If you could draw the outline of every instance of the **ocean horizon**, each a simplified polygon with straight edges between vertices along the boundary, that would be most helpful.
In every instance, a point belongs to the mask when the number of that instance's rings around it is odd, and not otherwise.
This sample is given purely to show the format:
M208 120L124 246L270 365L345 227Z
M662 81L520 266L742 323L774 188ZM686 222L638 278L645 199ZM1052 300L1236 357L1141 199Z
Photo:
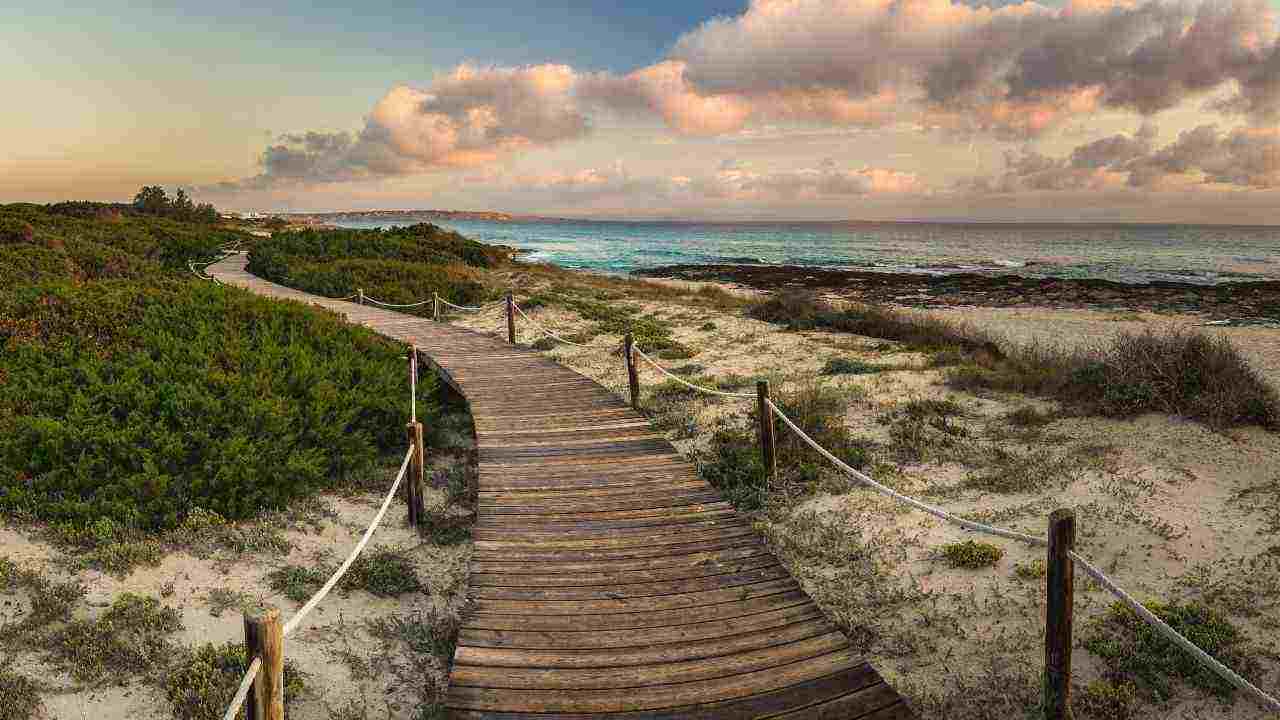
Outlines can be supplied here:
M1209 285L1231 282L1280 280L1280 226L1156 224L938 222L934 221L764 221L620 220L541 218L510 221L466 220L435 220L431 221L482 242L516 246L526 261L551 263L568 268L619 275L669 265L748 264L783 265L936 275L961 273L1012 274L1028 277L1098 279L1127 283L1175 282ZM376 220L345 220L332 223L347 228L391 227L421 221L380 218Z

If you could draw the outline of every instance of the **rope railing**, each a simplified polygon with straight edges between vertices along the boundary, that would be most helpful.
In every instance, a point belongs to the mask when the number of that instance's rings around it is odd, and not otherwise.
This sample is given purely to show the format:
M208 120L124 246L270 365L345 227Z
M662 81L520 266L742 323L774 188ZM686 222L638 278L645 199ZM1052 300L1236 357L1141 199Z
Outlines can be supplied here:
M254 657L251 662L224 716L224 720L234 720L237 713L241 708L261 668L261 657Z
M478 306L468 306L455 304L436 294L433 298L447 307L466 312L477 312L501 306L503 302L501 300L483 304Z
M1189 654L1201 664L1238 689L1243 691L1264 707L1274 712L1280 712L1280 700L1270 695L1235 672L1186 638L1133 598L1102 571L1073 550L1067 553L1073 561L1088 575L1116 597L1133 612L1168 640Z
M736 393L709 388L690 383L664 368L637 346L632 345L634 352L662 374L680 384L696 391L711 395L738 398L757 398L756 393Z
M376 514L360 540L342 564L327 581L284 625L282 635L286 637L293 633L307 616L320 604L346 573L367 545L376 529L383 519L399 488L415 452L415 447L410 447L401 464L395 479ZM224 720L232 720L244 702L250 687L261 668L261 657L255 657L246 672L239 689L224 716Z
M390 303L376 299L364 293L363 299L380 306L391 308L407 308L418 307L432 302L432 299L428 299L417 302L402 304Z
M578 343L564 338L531 319L519 305L512 301L512 306L517 312L522 317L539 331L548 336L560 342L577 347L588 347L589 343Z
M1280 701L1251 683L1220 662L1172 628L1116 584L1114 580L1073 550L1068 550L1067 554L1080 568L1169 641L1188 653L1204 667L1239 689L1247 693L1262 706L1272 711L1280 712ZM824 448L803 431L770 400L765 401L772 414L787 426L806 444L847 474L883 494L939 518L967 529L1022 542L1037 547L1046 547L1049 543L1043 538L962 518L939 508L893 490L848 465Z

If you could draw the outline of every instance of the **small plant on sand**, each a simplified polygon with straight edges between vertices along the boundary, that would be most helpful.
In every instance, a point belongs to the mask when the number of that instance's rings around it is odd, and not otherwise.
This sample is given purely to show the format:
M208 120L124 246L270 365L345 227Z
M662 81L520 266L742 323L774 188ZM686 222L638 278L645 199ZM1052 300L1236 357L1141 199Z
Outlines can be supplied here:
M950 400L918 399L901 404L882 416L880 422L889 426L889 432L895 454L902 460L913 462L929 461L955 456L962 457L970 453L968 438L971 434L967 427L954 421L965 414L959 405Z
M72 620L49 636L46 641L51 658L59 665L69 670L73 677L80 681L91 682L107 679L122 679L128 673L148 672L159 668L167 659L170 646L166 636L182 628L181 613L163 605L155 598L125 593L116 598L108 610L95 620Z
M360 555L344 578L343 586L349 588L358 588L380 597L393 597L423 588L422 583L411 561L402 549L382 548Z
M548 336L543 336L529 345L531 349L539 351L548 351L553 349L560 344L557 340Z
M1175 682L1179 680L1221 697L1231 697L1235 688L1161 635L1124 604L1116 602L1104 616L1092 624L1083 642L1084 647L1100 658L1113 681L1131 684L1141 692L1160 700L1172 698ZM1242 632L1227 619L1208 606L1193 601L1185 604L1145 603L1146 608L1207 653L1246 676L1256 674L1258 664Z
M998 546L970 540L969 541L950 543L940 546L941 554L953 568L977 569L994 566L1004 555L1004 550Z
M718 328L714 322L705 322L697 329L703 332L711 332L716 330Z
M824 375L830 375L851 374L856 375L879 373L884 369L880 366L849 358L832 358L826 362L819 372Z
M173 709L174 719L179 720L221 720L249 664L243 643L231 642L222 645L206 644L186 653L167 673L163 682L163 690ZM285 699L287 706L292 704L305 688L301 673L291 659L284 662Z
M37 716L42 704L37 684L26 677L10 671L7 667L0 666L0 720L28 720Z
M1015 564L1014 569L1015 576L1022 580L1028 581L1037 580L1045 577L1047 570L1046 565L1044 560L1035 560L1027 562L1019 562Z
M1072 708L1079 717L1096 718L1100 720L1128 720L1134 713L1138 700L1135 686L1125 682L1114 683L1105 679L1095 681L1073 693L1072 700Z

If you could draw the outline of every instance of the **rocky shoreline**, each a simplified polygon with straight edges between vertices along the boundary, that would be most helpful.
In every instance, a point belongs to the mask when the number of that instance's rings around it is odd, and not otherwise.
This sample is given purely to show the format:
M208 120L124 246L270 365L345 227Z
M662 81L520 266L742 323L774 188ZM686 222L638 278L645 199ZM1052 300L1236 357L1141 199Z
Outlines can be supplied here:
M1098 279L1034 278L1008 274L961 273L946 275L888 273L795 266L719 265L671 265L635 272L638 276L686 280L728 282L766 291L800 288L849 300L934 309L965 306L1013 308L1024 307L1107 310L1172 314L1199 314L1219 324L1280 324L1280 281L1235 282L1209 286L1174 282L1130 284Z

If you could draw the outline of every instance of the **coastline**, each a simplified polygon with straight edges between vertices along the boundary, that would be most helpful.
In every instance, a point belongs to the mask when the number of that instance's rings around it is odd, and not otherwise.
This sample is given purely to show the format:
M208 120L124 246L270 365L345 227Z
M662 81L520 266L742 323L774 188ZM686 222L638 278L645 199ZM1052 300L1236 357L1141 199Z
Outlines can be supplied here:
M1102 279L1038 278L1007 273L995 274L961 273L941 275L844 270L791 265L712 264L708 265L670 265L633 272L636 277L730 284L768 292L790 289L801 289L844 300L929 309L968 307L999 308L1031 308L1120 311L1162 314L1192 314L1223 324L1280 326L1280 281L1274 280L1223 283L1214 285L1172 282L1131 284Z

